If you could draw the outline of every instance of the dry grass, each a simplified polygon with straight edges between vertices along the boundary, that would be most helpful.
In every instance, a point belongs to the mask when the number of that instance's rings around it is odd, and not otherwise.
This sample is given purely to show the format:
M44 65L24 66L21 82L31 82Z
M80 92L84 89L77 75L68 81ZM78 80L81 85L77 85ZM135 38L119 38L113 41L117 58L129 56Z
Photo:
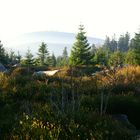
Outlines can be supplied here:
M130 91L135 91L135 88L140 86L140 66L129 66L127 67L121 68L115 71L110 71L107 73L103 75L102 74L98 74L97 76L99 80L98 81L98 86L103 87L109 87L116 88L117 86L118 93L120 90L120 93L124 91L121 90L130 89L132 90Z

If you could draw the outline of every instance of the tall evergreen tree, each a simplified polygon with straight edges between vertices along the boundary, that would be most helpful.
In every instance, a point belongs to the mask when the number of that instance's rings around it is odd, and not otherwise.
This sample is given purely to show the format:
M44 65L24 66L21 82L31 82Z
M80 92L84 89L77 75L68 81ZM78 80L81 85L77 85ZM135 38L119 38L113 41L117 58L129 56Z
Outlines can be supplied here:
M99 48L98 48L95 54L95 56L93 60L95 64L99 64L103 66L106 66L108 62L107 63L108 59L107 52L104 48L105 47L101 47Z
M107 35L106 38L102 48L103 48L104 52L106 55L107 60L108 60L112 52L111 40L110 39Z
M122 52L118 51L117 51L113 53L112 53L109 60L109 65L114 67L114 68L122 66L124 62L124 54Z
M116 41L115 34L112 38L111 40L107 35L105 41L103 45L103 48L109 53L117 51L118 47L117 49L118 44L117 39Z
M67 66L68 64L68 56L67 47L65 47L63 51L62 58L62 64L63 66Z
M46 56L45 63L47 66L52 66L52 58L49 52L48 52Z
M103 47L106 51L110 52L111 50L111 46L110 39L107 35L104 43L103 46Z
M63 66L63 60L62 56L58 56L56 60L56 65L59 67Z
M97 50L96 46L94 45L96 44L92 44L91 46L91 50L90 51L92 56L95 56L95 54Z
M16 56L14 51L12 49L9 54L9 61L11 65L12 63L12 65L16 63Z
M30 50L31 49L28 49L26 54L25 57L25 63L28 67L28 73L30 70L31 65L32 66L34 61L33 56Z
M138 63L137 62L135 52L133 49L129 49L127 53L126 54L125 59L125 63L128 64L134 65Z
M28 49L26 54L25 57L25 64L29 66L33 65L34 59L33 60L33 55L30 50L31 49Z
M51 57L52 62L52 66L55 67L56 65L56 58L54 54L54 52Z
M140 31L139 33L135 33L135 37L131 40L131 47L130 48L134 50L135 56L135 60L136 64L139 64L140 66Z
M43 42L42 42L38 50L38 57L40 61L40 65L42 66L45 65L45 62L48 55L47 44L46 44Z
M1 45L1 40L0 43L0 63L6 64L7 62L5 55L5 50L2 44Z
M119 37L118 44L118 50L122 52L124 52L128 51L129 47L129 44L130 36L128 32L124 35L122 35Z
M20 54L18 50L18 53L16 57L17 61L17 63L20 63L21 61L22 56Z
M115 35L111 38L113 39L110 41L110 51L113 52L117 51L118 50L117 46L118 48L118 44L116 40Z
M62 66L68 66L69 62L68 52L67 51L67 47L65 47L61 56L58 56L56 61L57 65L57 66L61 67Z
M70 64L73 65L87 65L91 63L91 57L92 59L91 55L90 50L91 49L88 42L87 37L85 35L86 32L84 30L84 26L82 25L79 26L79 31L77 35L76 36L76 41L73 46L71 51L70 60Z
M64 58L68 58L67 46L66 48L65 46L63 52L62 57Z

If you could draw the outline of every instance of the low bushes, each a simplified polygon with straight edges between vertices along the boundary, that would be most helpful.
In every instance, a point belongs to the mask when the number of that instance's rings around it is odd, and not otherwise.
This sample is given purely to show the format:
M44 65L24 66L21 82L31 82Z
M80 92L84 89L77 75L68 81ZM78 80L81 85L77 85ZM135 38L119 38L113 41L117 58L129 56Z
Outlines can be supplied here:
M139 130L140 126L139 120L140 116L139 110L140 106L140 101L139 97L135 97L132 92L135 87L139 85L139 67L134 68L124 68L112 73L111 72L106 75L89 76L85 75L84 76L78 75L72 76L67 74L67 70L61 73L49 78L48 83L43 80L35 79L31 76L33 72L29 73L26 68L19 68L15 69L10 75L0 74L0 106L1 104L0 113L0 132L2 132L1 139L11 139L15 140L22 139L65 139L74 139L78 140L90 139L101 140L110 139L117 140L132 139L134 136L134 130L118 121L111 118L112 114L126 114L131 123L135 125ZM108 100L107 109L107 115L100 115L101 95L103 92L105 101L102 106L105 106L105 102ZM129 72L129 69L134 73L132 76ZM109 98L107 99L108 92L110 94ZM75 73L79 72L77 67Z
M139 122L140 114L140 110L139 112L140 106L140 98L135 97L131 95L119 95L117 96L111 96L108 103L108 107L107 112L111 114L126 114L128 117L131 123L135 125L139 130L140 128L140 120Z
M103 117L98 114L93 112L87 113L81 110L80 112L77 112L68 116L68 114L62 113L56 118L54 116L54 120L52 120L53 116L47 116L50 114L46 114L46 118L42 118L42 116L38 117L32 116L34 115L29 115L24 113L20 120L18 121L13 130L10 136L14 139L32 139L36 140L40 139L44 140L48 139L49 140L62 140L62 139L66 140L70 139L83 140L87 139L104 140L112 139L113 140L126 140L124 139L131 140L135 136L135 132L131 129L117 121L118 120L114 120L109 116L105 116Z
M111 95L108 100L107 105L107 109L106 113L109 114L123 114L127 115L129 120L133 125L137 127L137 129L140 129L140 120L139 122L140 114L139 110L140 108L140 98L136 97L135 97L131 94L127 94L129 95ZM81 100L81 108L82 108L88 112L93 111L100 112L101 98L100 96L96 96L90 97L84 96ZM104 107L106 100L104 96L104 101L105 101L103 105Z

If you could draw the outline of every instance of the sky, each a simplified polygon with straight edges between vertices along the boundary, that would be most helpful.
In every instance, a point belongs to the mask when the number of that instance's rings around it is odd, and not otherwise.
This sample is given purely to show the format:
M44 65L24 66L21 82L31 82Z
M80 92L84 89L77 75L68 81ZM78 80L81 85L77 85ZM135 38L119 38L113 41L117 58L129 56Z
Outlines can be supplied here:
M133 36L135 32L138 32L140 25L140 17L139 19L140 10L139 6L140 4L140 0L0 0L0 40L3 38L8 38L17 34L32 32L41 31L54 31L71 32L76 33L78 30L78 26L80 23L84 24L86 32L88 36L96 37L104 39L106 35L111 37L115 33L117 38L121 34L123 34L128 31Z

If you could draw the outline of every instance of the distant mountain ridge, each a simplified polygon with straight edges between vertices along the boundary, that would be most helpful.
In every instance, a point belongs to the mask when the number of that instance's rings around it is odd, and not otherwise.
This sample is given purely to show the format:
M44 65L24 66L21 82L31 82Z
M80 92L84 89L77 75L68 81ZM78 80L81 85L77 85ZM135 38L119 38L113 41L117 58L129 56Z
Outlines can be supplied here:
M14 51L18 51L23 55L24 55L29 47L33 54L36 54L38 50L39 46L42 43L40 42L45 42L47 44L49 52L51 53L53 52L56 56L61 55L64 48L65 47L67 47L68 51L69 54L72 47L72 45L75 41L75 38L76 34L72 33L61 32L51 31L41 31L39 32L26 33L21 35L20 35L13 39L7 44L8 48L12 48ZM103 44L104 40L98 38L88 37L87 38L90 44L100 45Z

